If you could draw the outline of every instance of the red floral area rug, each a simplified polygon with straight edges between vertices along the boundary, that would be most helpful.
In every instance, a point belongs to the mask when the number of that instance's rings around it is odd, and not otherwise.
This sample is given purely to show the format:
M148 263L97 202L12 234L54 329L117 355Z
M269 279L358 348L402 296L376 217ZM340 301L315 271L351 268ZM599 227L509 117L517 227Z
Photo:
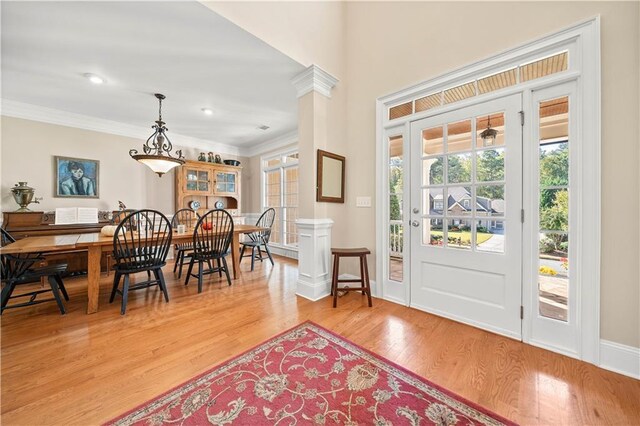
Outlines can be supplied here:
M514 425L509 421L476 405L311 322L305 322L224 363L178 387L108 423L112 425L230 425L288 425L307 424L330 425Z

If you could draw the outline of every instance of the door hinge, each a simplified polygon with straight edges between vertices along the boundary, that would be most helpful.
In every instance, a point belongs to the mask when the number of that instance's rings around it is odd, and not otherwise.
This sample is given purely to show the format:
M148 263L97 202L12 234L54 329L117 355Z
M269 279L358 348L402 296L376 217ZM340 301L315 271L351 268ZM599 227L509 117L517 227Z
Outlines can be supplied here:
M520 116L521 126L524 126L525 114L523 110L522 110L520 111L519 112Z
M525 213L524 209L521 209L521 223L524 223L525 219Z
M524 317L524 309L522 305L520 307L520 319L523 319Z

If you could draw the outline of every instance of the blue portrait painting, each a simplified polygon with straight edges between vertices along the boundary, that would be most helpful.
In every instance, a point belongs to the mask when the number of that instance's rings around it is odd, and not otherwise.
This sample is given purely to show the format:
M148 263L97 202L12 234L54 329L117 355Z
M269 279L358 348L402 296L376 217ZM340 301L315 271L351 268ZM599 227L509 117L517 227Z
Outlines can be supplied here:
M56 178L56 196L60 197L99 198L99 161L55 156Z

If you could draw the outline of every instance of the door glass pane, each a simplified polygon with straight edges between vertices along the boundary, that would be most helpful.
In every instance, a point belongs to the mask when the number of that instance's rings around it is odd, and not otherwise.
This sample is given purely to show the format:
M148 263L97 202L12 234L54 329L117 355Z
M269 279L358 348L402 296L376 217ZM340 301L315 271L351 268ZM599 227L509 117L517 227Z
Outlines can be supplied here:
M471 186L453 186L447 188L446 213L449 216L471 216L473 212L474 208L472 200Z
M504 113L500 112L477 117L476 122L476 135L477 133L476 146L479 148L484 148L494 146L500 146L504 145ZM493 134L496 137L489 137Z
M569 183L568 168L569 158L569 147L567 141L553 141L540 144L540 186L567 186Z
M431 216L442 216L444 213L444 188L430 188L428 189L423 189L423 214L427 214Z
M187 180L189 181L193 181L197 180L197 172L194 170L187 170Z
M233 183L229 182L228 184L227 182L227 192L232 193L236 192L235 187L235 183Z
M497 220L486 218L488 219L481 219L476 221L476 248L478 251L498 253L504 253L504 248L505 242L504 237L505 225L503 220Z
M198 171L198 180L203 181L207 181L208 179L208 172L206 171Z
M568 234L562 233L541 233L539 247L540 251L539 256L539 275L538 279L539 289L539 311L540 315L558 320L567 321L567 314L569 282L569 263L568 259L569 245L569 241Z
M444 157L433 157L435 158L423 159L423 185L440 185L444 183Z
M423 238L423 245L427 245L439 247L443 247L443 226L444 220L440 218L434 218L428 219L426 218L422 220Z
M471 181L471 153L465 153L467 154L447 155L448 179L448 183L467 183Z
M439 126L433 128L422 130L423 146L423 154L427 155L440 154L444 152L443 137L444 132L443 130L443 126Z
M397 136L389 139L389 166L388 171L389 181L388 185L389 191L389 245L388 274L390 280L403 282L403 249L404 239L403 216L403 136Z
M497 216L502 217L505 213L505 204L504 197L505 185L480 185L476 187L476 203L475 205L477 217L491 216Z
M198 191L208 191L208 183L206 182L198 182Z
M482 182L503 181L505 176L504 169L505 152L503 148L498 149L490 149L477 152L476 167L476 180Z
M539 306L538 312L542 316L562 321L568 321L569 291L571 282L569 276L570 243L569 214L570 195L569 188L569 99L567 96L539 102L539 132L540 136L539 147L539 249L538 262Z
M472 230L471 232L472 221L465 219L446 219L447 227L447 247L459 249L470 250L471 248L471 240Z
M422 213L430 217L423 221L424 228L422 238L424 244L489 253L504 253L505 205L505 161L506 151L504 147L504 112L497 112L482 116L447 124L441 127L434 127L423 131L423 152L429 155L437 155L422 160L422 185L427 187L422 190ZM440 132L444 127L445 155L440 156ZM488 128L492 137L488 139L482 131ZM441 235L444 224L445 236Z
M186 185L186 189L190 191L193 191L197 189L197 183L194 181L188 181Z
M453 152L468 151L472 149L471 124L471 120L465 120L454 123L447 124L447 152Z

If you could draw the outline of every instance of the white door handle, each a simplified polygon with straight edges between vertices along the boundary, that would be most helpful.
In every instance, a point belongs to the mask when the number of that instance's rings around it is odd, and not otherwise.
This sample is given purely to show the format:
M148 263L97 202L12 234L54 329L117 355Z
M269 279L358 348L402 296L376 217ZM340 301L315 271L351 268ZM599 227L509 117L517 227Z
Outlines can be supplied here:
M415 227L418 227L419 225L419 221L415 220L411 222L411 225Z

